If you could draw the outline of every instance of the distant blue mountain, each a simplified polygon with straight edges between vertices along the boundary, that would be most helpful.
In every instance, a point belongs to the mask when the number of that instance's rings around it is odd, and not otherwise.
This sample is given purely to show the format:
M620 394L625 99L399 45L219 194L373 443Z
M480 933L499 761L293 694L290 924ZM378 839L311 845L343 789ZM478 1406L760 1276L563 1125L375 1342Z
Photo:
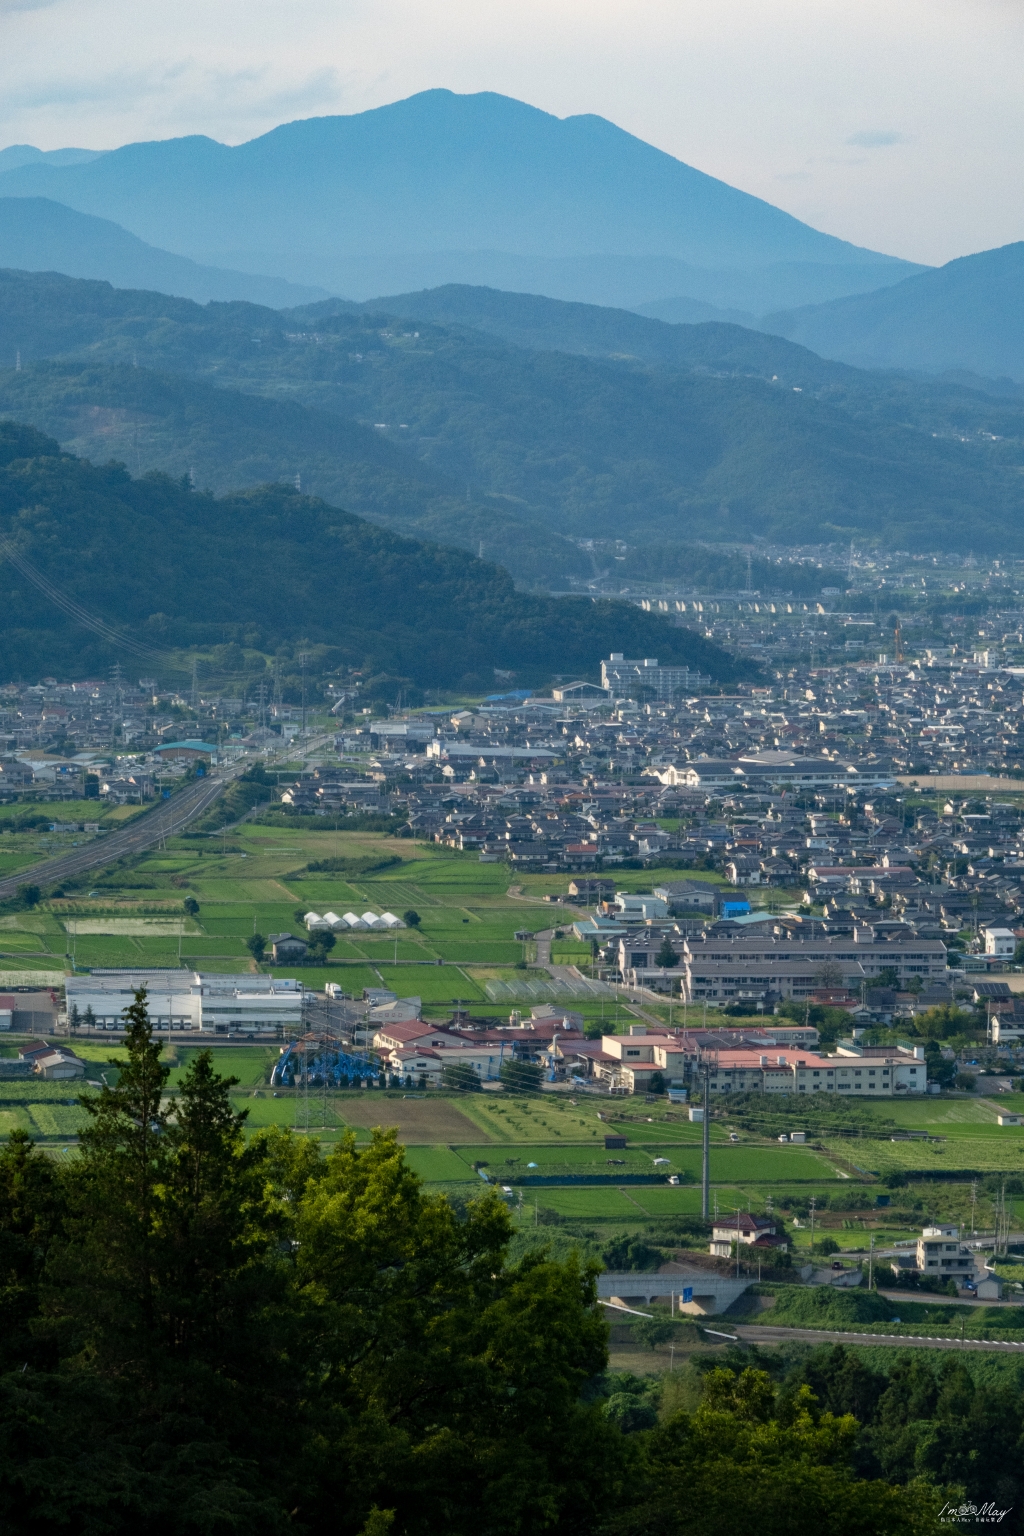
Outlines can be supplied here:
M806 346L822 356L867 368L892 367L937 373L973 374L992 379L1007 378L1024 383L1024 242L964 257L876 292L845 298L792 312L765 316L760 327Z
M73 278L102 278L118 288L151 290L200 302L242 300L275 308L288 307L326 297L324 290L298 286L280 279L207 267L148 245L113 222L74 211L58 203L42 198L0 198L0 268L28 271L56 271Z
M47 164L53 166L63 166L81 164L99 158L103 151L96 151L79 148L66 148L49 151L42 151L31 145L14 145L0 150L0 172L13 170L29 164Z
M357 298L457 281L628 306L683 295L725 308L758 312L876 288L922 269L821 233L765 202L702 173L596 116L557 117L491 92L464 96L436 89L363 114L294 121L237 148L200 137L128 145L80 165L26 164L0 173L0 196L45 197L122 225L144 240L209 264L276 275Z

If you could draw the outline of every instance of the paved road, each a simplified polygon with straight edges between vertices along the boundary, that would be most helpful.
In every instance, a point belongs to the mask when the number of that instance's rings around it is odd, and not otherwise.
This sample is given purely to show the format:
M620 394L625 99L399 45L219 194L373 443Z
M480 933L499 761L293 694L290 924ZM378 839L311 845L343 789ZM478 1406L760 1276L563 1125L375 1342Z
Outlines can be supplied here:
M950 1306L965 1306L971 1308L1011 1308L1021 1311L1021 1298L1002 1300L977 1300L962 1295L958 1297L935 1295L919 1291L895 1290L878 1288L878 1293L891 1301L911 1300L929 1305Z
M179 792L169 801L160 803L120 831L98 837L72 851L23 869L0 883L0 899L15 895L18 886L27 883L50 884L108 864L127 854L139 852L154 845L164 837L179 831L209 807L241 768L224 774L212 775Z
M536 956L534 966L546 968L551 966L551 944L554 930L550 929L535 933Z
M728 1318L722 1318L719 1331L736 1335L745 1343L774 1344L797 1340L822 1344L826 1342L866 1345L884 1344L901 1348L959 1349L982 1350L1019 1354L1024 1350L1024 1344L966 1338L963 1343L958 1339L902 1336L834 1330L793 1328L755 1324L730 1324Z

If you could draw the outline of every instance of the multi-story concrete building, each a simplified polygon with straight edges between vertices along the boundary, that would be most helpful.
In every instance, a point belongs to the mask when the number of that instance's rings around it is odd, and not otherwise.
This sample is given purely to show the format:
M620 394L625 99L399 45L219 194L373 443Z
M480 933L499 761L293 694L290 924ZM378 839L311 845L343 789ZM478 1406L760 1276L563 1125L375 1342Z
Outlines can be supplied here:
M960 1232L958 1227L953 1225L935 1225L924 1228L916 1246L917 1268L919 1272L962 1281L973 1273L975 1261L969 1249L960 1242Z
M748 1092L806 1093L831 1092L883 1096L926 1091L927 1071L923 1048L866 1048L862 1053L830 1056L788 1049L770 1052L721 1051L709 1062L709 1084L711 1093ZM694 1061L692 1070L701 1078L704 1067Z
M601 661L601 686L611 695L618 697L635 697L638 692L651 694L659 700L666 700L697 687L703 679L701 675L685 667L660 665L657 658L629 659L622 653L612 652L609 659Z
M744 996L767 998L773 990L780 997L809 996L813 986L839 983L853 990L885 972L893 971L899 987L905 987L917 978L923 984L944 979L947 971L947 948L940 940L921 940L915 936L900 942L876 939L871 928L856 928L852 938L841 936L807 940L755 936L725 937L710 935L704 940L683 939L682 963L686 973L686 994L689 999L728 999L741 989Z
M844 1041L836 1056L826 1056L802 1047L782 1046L765 1040L754 1046L749 1040L737 1046L721 1046L707 1036L698 1050L696 1040L683 1032L647 1032L644 1026L632 1026L629 1035L604 1036L599 1043L577 1046L573 1072L592 1076L610 1088L633 1092L646 1090L657 1072L669 1088L688 1086L699 1092L707 1067L710 1092L717 1095L739 1092L798 1094L833 1092L885 1097L926 1091L927 1071L923 1047L863 1047Z
M717 1006L740 1002L771 1005L776 999L805 1001L822 987L820 963L801 959L767 960L755 957L737 958L734 962L706 961L700 956L688 958L679 974L683 982L685 999L690 1002L707 1001ZM844 962L841 970L842 986L855 992L867 978L867 972L858 964ZM646 974L651 976L646 985L656 984L657 972L644 973L638 969L631 973L638 985Z

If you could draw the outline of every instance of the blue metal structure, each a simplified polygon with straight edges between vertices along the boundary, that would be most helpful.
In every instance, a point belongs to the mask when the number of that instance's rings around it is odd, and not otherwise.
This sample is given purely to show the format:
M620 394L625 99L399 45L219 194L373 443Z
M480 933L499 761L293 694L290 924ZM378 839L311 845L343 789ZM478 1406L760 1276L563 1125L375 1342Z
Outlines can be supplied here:
M356 1079L377 1078L381 1071L378 1057L344 1049L338 1041L328 1038L314 1038L306 1037L291 1043L275 1065L271 1080L273 1086L296 1087L306 1084L310 1086L344 1086Z

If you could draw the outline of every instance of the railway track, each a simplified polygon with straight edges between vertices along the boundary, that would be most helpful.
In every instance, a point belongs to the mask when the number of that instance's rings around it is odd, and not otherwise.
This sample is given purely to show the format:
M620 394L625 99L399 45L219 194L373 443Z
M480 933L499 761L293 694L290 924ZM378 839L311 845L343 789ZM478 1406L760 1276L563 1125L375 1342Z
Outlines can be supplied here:
M202 780L175 795L171 800L160 803L120 831L98 837L91 842L73 850L25 868L0 881L0 900L15 895L19 886L26 884L49 885L109 864L126 855L143 851L155 845L163 838L178 832L208 808L219 796L235 776L231 773Z

